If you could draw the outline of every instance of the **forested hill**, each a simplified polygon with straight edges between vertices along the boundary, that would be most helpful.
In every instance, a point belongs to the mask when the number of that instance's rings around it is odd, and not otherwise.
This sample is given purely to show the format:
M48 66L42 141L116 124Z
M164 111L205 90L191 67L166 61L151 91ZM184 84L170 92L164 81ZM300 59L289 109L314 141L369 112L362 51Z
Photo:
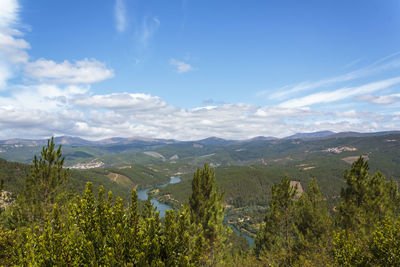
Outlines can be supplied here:
M17 193L22 189L24 184L24 180L30 169L29 165L15 162L9 162L1 158L0 159L0 180L3 180L4 184L4 190L6 190L10 192Z
M88 170L70 170L70 179L68 180L67 189L75 193L83 191L86 183L91 181L96 191L102 184L106 191L112 190L116 196L120 196L127 201L133 188L139 189L153 186L168 182L170 178L163 174L158 173L142 165L135 165L122 168L92 169ZM16 195L24 189L24 178L30 173L31 165L14 162L9 162L0 158L0 180L3 180L4 184L4 190L13 194Z
M400 134L396 132L383 132L363 134L350 132L348 133L340 133L324 136L309 134L298 134L301 138L279 139L258 137L251 139L238 141L215 138L209 138L202 140L181 142L181 141L153 139L113 139L106 142L63 142L63 153L66 158L66 167L81 168L88 165L106 167L120 167L135 164L178 163L199 167L205 160L216 166L266 164L287 163L318 158L335 158L344 160L348 157L356 157L360 155L368 155L380 168L384 163L386 172L391 172L400 161ZM33 142L14 140L0 143L0 157L10 161L16 161L24 163L30 163L34 155L39 155L42 146L39 141Z

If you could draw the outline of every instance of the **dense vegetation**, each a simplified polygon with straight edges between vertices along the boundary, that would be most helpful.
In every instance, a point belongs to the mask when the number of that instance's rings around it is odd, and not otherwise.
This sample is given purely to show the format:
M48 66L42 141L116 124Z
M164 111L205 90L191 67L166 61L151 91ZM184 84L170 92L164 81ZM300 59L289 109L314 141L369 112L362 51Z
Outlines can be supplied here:
M2 210L0 232L0 265L23 265L46 266L58 265L155 266L299 266L325 266L329 265L352 266L400 266L400 200L397 183L386 179L381 172L370 173L368 161L360 157L345 171L343 186L333 212L329 212L326 199L320 189L316 179L312 179L302 194L287 176L268 187L271 191L268 199L256 203L267 206L263 221L256 236L254 249L247 251L233 250L229 240L230 231L223 222L225 212L224 195L219 188L215 174L208 164L195 172L191 184L191 192L188 196L187 204L181 206L179 210L167 212L165 218L161 219L148 200L143 208L139 208L136 191L132 190L129 206L125 207L123 200L110 192L105 196L102 186L95 195L92 183L87 183L82 196L66 190L71 174L63 165L61 149L56 150L53 141L49 141L39 158L35 158L23 182L24 190L19 191L14 203Z
M293 180L299 181L305 187L312 181L313 177L318 177L318 182L322 189L322 193L327 199L329 209L332 209L338 199L340 192L340 188L344 185L343 178L343 171L336 170L338 167L320 160L317 167L307 171L302 170L303 166L294 165L272 166L257 165L247 166L237 166L221 167L215 168L216 178L216 183L221 189L225 191L225 202L228 206L226 213L229 218L229 222L242 232L248 235L253 236L257 233L259 226L263 219L268 205L271 199L271 187L287 175ZM174 207L178 207L187 202L191 193L191 180L188 175L184 175L181 183L169 185L159 189L153 197ZM344 161L341 165L343 169L348 166Z
M125 168L115 168L79 170L70 170L70 176L64 189L73 192L84 192L86 182L92 182L95 191L99 190L100 186L104 186L105 189L112 191L115 196L121 196L126 202L130 198L131 192L133 188L140 189L150 187L168 182L171 179L166 174L158 172L157 170L152 170L145 166L138 164L130 165ZM30 165L14 162L9 162L0 158L0 180L4 180L4 190L13 194L13 195L17 195L20 191L24 189L24 181L26 177L30 172Z

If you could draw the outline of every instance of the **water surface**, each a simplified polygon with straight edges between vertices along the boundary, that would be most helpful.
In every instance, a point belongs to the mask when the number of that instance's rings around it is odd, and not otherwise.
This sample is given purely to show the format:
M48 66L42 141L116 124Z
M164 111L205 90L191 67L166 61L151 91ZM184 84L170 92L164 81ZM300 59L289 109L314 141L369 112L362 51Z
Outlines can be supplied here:
M138 199L145 201L148 199L148 192L153 189L159 187L164 187L170 184L175 184L180 182L182 180L178 177L171 177L171 180L167 183L163 184L159 186L148 188L143 189L138 191L137 192ZM162 203L157 200L153 199L150 200L153 205L160 214L159 214L162 219L165 215L166 210L168 210L172 209L172 207L166 204Z

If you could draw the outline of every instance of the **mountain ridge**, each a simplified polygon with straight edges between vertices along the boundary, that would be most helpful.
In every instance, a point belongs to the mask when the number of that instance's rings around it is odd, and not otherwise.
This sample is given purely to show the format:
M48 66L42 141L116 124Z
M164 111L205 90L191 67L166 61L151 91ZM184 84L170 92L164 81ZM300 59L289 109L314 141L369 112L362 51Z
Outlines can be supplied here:
M297 133L293 135L282 138L285 139L303 139L316 138L329 136L333 134L335 134L335 132L331 131L316 131L318 132L301 133Z
M84 145L88 146L121 144L144 143L160 144L183 143L193 142L212 145L217 144L239 142L264 141L295 139L325 139L336 138L357 137L376 136L380 136L400 133L400 131L389 131L369 132L365 133L348 131L348 132L318 131L315 132L299 133L280 138L271 136L258 136L240 140L226 139L213 136L198 140L184 141L172 139L152 138L138 136L128 137L114 137L91 141L80 137L72 136L59 136L54 138L55 143L58 144L74 146L80 146ZM47 139L12 138L8 139L0 140L0 144L5 145L26 145L30 146L43 145L47 144Z

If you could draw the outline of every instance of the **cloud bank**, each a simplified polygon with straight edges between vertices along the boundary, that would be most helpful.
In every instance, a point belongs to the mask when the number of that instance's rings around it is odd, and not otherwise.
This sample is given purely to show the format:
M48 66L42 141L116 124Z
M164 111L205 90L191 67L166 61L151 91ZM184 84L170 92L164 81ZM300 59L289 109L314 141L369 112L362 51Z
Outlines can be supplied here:
M164 138L172 138L182 140L193 140L213 136L235 139L244 139L259 135L283 137L296 132L306 132L327 129L338 131L355 131L388 130L393 128L397 115L388 115L384 116L370 112L359 112L352 110L345 112L324 112L313 110L309 108L263 107L239 103L200 107L191 109L184 109L170 105L159 97L147 94L137 93L92 94L76 88L62 89L50 85L46 88L29 88L30 94L23 96L28 92L24 91L14 95L14 99L0 99L0 138L7 138L12 131L13 136L26 137L47 137L54 134L61 134L85 137L89 139L97 139L115 136L140 136ZM26 106L21 104L29 100L32 105ZM31 97L35 94L39 97Z
M27 63L25 69L27 75L42 82L50 82L70 84L87 84L99 82L113 77L114 75L113 70L107 68L105 64L94 59L90 60L86 59L72 63L66 60L60 63L57 63L51 60L41 59Z

